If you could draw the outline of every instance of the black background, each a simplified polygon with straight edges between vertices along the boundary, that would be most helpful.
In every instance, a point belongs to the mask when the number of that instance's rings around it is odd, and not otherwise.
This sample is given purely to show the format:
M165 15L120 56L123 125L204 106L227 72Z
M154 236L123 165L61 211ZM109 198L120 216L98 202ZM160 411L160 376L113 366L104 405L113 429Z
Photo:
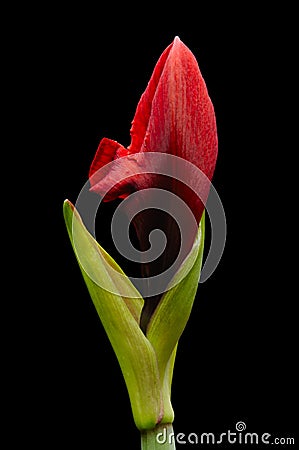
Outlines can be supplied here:
M227 220L227 240L224 253L217 269L210 279L199 287L191 317L180 341L174 373L172 400L175 412L174 428L177 433L233 432L237 421L245 421L249 432L269 433L278 437L295 436L294 402L295 370L295 294L292 287L291 258L293 242L292 215L287 203L291 188L289 176L292 160L286 140L289 127L284 121L289 114L288 91L289 58L286 52L287 41L282 42L280 27L268 27L264 33L264 21L254 18L246 22L240 20L218 28L211 18L210 27L194 27L190 31L149 29L130 31L113 26L105 30L98 24L81 23L66 16L60 21L58 17L46 24L42 22L18 46L19 75L15 84L19 92L17 107L20 117L30 119L23 134L27 148L25 160L33 167L32 175L23 182L34 200L32 209L34 220L23 266L31 267L23 285L29 292L27 305L22 304L21 324L26 326L19 343L22 400L15 406L27 424L22 438L43 448L47 444L69 448L76 444L81 448L139 448L139 433L133 422L125 385L117 362L86 289L69 242L62 215L62 203L66 197L74 203L87 178L89 167L100 139L105 136L116 140L125 146L130 143L129 128L140 96L144 90L157 60L164 49L177 34L194 54L199 64L215 108L219 138L219 155L213 182L222 200ZM114 204L105 205L99 238L103 247L109 242L108 227Z

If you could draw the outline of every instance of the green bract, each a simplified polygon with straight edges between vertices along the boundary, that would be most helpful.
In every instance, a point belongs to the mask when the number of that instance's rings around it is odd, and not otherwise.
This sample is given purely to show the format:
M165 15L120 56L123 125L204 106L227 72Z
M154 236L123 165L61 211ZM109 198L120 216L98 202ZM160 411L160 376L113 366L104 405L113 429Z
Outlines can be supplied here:
M66 200L64 204L64 217L71 242L84 279L95 307L119 362L125 380L129 395L135 424L141 430L151 430L159 423L172 423L174 417L170 399L172 376L177 344L189 317L196 292L201 269L204 240L204 214L201 220L198 233L191 251L176 275L181 280L163 295L150 321L145 335L140 327L140 317L144 301L128 277L121 277L122 287L118 290L128 296L117 295L118 288L113 277L116 271L124 275L123 271L117 264L97 242L87 230L82 221L79 214L70 201ZM102 288L100 283L95 282L105 276L105 286L111 286L111 292ZM74 245L74 234L77 238Z

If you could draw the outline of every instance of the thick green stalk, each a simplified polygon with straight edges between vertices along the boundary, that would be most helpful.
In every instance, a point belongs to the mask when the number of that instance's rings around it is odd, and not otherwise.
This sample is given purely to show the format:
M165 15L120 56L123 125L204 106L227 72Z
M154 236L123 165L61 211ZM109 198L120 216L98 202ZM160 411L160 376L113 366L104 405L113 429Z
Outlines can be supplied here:
M172 424L160 424L162 425L157 425L154 429L150 430L146 430L141 432L141 450L175 450L175 438L173 430Z

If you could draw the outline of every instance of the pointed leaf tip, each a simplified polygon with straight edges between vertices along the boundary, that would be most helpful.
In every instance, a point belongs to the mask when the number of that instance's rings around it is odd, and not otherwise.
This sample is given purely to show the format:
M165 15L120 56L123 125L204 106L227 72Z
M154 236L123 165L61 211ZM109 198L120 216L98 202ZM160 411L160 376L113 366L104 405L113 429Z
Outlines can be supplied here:
M69 199L65 199L63 203L64 206L69 206L73 208L74 210L74 205L72 203Z
M66 216L69 212L73 213L75 208L71 201L67 199L65 199L63 203L63 208L64 216Z

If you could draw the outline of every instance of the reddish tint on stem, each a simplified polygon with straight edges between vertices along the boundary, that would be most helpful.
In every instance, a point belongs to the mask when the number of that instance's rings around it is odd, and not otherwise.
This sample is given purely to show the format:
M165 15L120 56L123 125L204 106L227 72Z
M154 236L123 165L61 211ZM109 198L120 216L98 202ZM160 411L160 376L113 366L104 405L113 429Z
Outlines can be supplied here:
M152 187L167 189L184 200L191 209L198 224L202 215L204 207L203 202L185 186L180 182L162 175L146 176L141 175L130 177L130 164L134 164L134 160L124 165L120 163L116 169L102 177L97 176L97 171L108 163L129 155L145 152L162 152L178 156L187 160L195 165L211 180L214 172L217 156L217 133L214 109L195 57L184 43L177 36L160 56L146 89L138 103L130 132L131 142L127 149L112 139L102 138L91 165L89 175L91 191L103 195L107 186L115 186L104 196L104 201L110 201L119 198L124 198L134 191ZM134 223L141 250L148 248L148 234L155 228L162 229L171 243L166 248L163 257L151 263L144 265L143 274L149 276L162 272L174 261L180 245L179 231L173 219L161 211L146 210L136 216ZM157 303L157 299L145 308L153 310ZM191 246L194 235L190 239Z

